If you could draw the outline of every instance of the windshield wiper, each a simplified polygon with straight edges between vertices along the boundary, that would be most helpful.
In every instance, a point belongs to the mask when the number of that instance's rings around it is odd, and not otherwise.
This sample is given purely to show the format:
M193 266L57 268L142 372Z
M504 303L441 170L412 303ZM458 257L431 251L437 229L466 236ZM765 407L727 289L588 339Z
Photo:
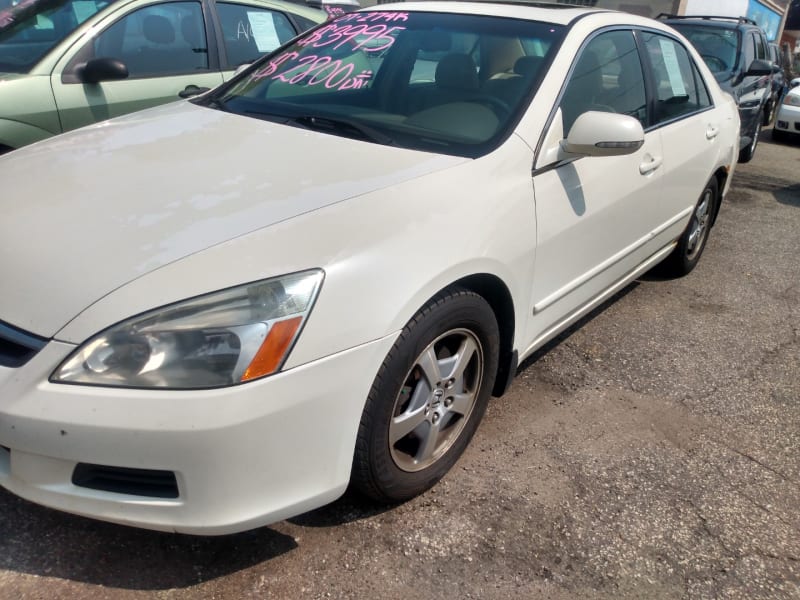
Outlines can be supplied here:
M346 135L352 137L369 141L383 145L393 145L394 141L391 137L370 126L345 118L328 116L308 115L289 117L286 124L292 124L317 131Z

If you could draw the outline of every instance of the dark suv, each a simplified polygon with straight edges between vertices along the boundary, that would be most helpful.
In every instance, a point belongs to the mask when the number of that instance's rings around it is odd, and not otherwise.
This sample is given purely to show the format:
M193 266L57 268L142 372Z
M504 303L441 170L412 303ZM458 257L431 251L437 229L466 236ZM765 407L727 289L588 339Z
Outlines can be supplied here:
M778 100L773 92L772 75L780 68L772 64L765 32L753 20L743 17L738 18L707 16L680 16L662 14L658 17L677 30L693 44L712 72L722 88L733 96L737 103L741 120L741 132L739 162L751 161L755 151L762 125L771 123Z

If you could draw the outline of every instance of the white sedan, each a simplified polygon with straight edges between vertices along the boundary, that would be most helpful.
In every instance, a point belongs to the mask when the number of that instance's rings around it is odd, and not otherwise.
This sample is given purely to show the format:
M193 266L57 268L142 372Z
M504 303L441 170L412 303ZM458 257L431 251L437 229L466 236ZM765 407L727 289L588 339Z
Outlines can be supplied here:
M735 167L739 129L736 105L719 88L700 56L674 30L647 19L615 12L477 3L427 2L386 5L336 18L259 61L229 83L201 97L105 122L12 152L0 159L1 203L0 310L0 485L29 500L83 516L160 530L216 535L261 526L331 502L350 486L387 503L405 500L433 486L455 463L477 428L491 395L505 392L521 360L653 266L678 276L690 272L700 257Z
M797 139L800 134L800 87L793 87L784 95L778 109L776 116L772 135L774 139Z

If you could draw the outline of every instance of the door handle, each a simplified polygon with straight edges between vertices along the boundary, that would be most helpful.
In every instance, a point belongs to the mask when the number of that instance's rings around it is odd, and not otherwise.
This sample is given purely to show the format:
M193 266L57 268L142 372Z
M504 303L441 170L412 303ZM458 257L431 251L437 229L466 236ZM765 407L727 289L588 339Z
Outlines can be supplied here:
M645 162L642 162L639 167L639 171L641 175L647 175L654 171L660 167L663 161L662 157L655 157L648 155L646 158Z
M192 84L188 84L183 90L178 93L178 96L182 98L189 98L209 91L210 87L199 87Z
M718 135L719 131L719 127L713 125L709 125L706 131L706 138L709 140L713 139Z

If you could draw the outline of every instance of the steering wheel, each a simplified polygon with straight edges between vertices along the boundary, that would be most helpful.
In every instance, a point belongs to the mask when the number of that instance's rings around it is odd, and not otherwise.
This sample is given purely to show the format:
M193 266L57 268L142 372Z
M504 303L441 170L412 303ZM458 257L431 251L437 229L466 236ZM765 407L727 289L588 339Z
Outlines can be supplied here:
M723 60L718 57L714 55L708 54L701 54L701 58L705 61L707 65L712 71L719 72L727 71L729 67Z

